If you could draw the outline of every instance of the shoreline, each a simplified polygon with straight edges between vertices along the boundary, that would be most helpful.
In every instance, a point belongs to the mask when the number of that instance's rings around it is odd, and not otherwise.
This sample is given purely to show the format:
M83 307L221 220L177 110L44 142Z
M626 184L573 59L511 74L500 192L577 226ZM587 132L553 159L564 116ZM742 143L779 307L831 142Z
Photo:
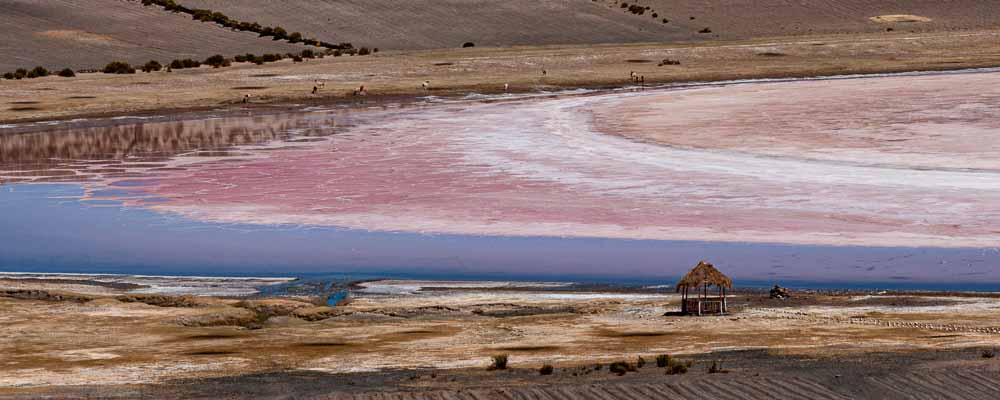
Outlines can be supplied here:
M626 294L633 293L673 293L673 282L680 277L657 279L650 278L642 282L615 281L610 279L589 280L585 279L547 280L543 277L465 277L459 276L451 278L438 275L418 276L408 276L372 273L368 276L350 277L357 274L338 272L303 274L290 274L281 277L245 276L163 275L112 273L13 272L0 271L0 280L30 282L54 280L65 281L78 281L82 284L100 284L149 280L184 282L188 281L258 283L263 287L280 285L310 284L318 281L339 283L356 289L364 287L364 283L374 283L403 284L416 287L418 292L438 292L458 289L465 290L472 289L493 292L546 292ZM994 288L970 289L949 289L947 284L937 288L896 287L892 288L878 287L890 282L840 282L827 285L823 282L784 280L771 281L744 279L742 284L734 288L733 295L766 293L775 284L807 295L897 296L1000 297L1000 283L986 285ZM285 292L269 293L256 292L249 295L270 298L286 296ZM496 287L482 286L482 284L502 284ZM952 287L963 286L955 283Z
M918 72L937 72L1000 67L1000 54L995 54L998 31L976 31L964 33L816 35L702 43L482 48L464 51L454 50L391 51L368 57L327 58L301 63L281 62L259 66L239 64L223 69L202 68L194 70L128 75L84 74L72 79L52 77L6 82L0 93L16 106L0 109L0 125L61 121L89 118L209 113L238 107L235 112L288 111L288 107L371 105L417 102L426 95L451 99L469 95L524 94L571 90L616 90L630 87L629 69L643 75L649 87L744 80L790 79ZM656 66L660 57L681 59L681 66ZM317 81L324 81L324 87L316 97L304 89ZM350 90L364 84L371 95L354 97ZM242 93L252 94L252 104L240 105ZM420 82L431 81L430 89L422 90ZM542 77L542 68L553 72ZM511 85L505 93L503 83Z
M595 84L590 85L557 87L544 91L492 92L471 92L456 88L445 92L429 95L425 92L414 92L409 94L375 95L360 97L330 96L317 98L290 98L267 103L255 103L242 105L200 106L143 110L126 114L116 111L60 116L49 119L33 119L6 121L0 120L0 134L15 134L41 132L66 128L68 123L78 122L83 127L104 127L135 123L134 119L161 118L155 122L242 116L258 116L289 113L307 113L314 107L343 107L346 111L391 106L433 106L441 103L428 100L428 96L446 102L501 102L577 96L598 95L623 91L687 90L696 88L735 85L770 83L903 77L949 74L972 74L1000 72L1000 62L994 65L931 69L904 69L898 70L848 71L842 74L813 76L793 74L775 75L764 74L753 77L711 80L694 80L652 84L648 86ZM484 98L470 98L470 96L492 96Z

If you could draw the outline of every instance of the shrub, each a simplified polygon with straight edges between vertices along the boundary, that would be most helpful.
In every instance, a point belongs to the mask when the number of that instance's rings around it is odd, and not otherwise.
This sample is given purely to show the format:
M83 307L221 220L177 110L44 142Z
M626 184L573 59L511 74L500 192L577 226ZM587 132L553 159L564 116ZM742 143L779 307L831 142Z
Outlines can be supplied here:
M475 44L472 42L465 42L464 44L463 42L462 48L470 48L475 47Z
M303 62L303 58L301 56L297 55L294 55L291 57L293 62L300 63L298 62Z
M132 67L128 63L119 61L115 61L106 65L102 71L103 73L108 74L133 74L137 71Z
M50 75L50 72L45 68L41 66L37 66L30 71L29 70L29 75L34 75L34 77L44 77Z
M306 49L301 52L301 57L304 58L314 58L316 57L316 53L312 50L310 49Z
M143 72L148 73L155 71L159 71L162 69L162 65L157 61L153 60L151 60L147 62L147 63L143 65L142 70Z
M493 363L489 366L488 370L503 370L507 369L507 367L509 356L506 354L498 354L500 355L495 355L491 357Z
M665 24L669 23L669 20L667 18L663 18L665 19L662 19L662 23Z
M670 365L672 358L671 356L665 354L661 354L656 356L656 364L658 368L664 368Z
M278 40L287 39L288 37L287 31L283 29L283 28L279 26L280 27L275 27L273 30L272 37L273 35L273 40Z
M637 369L638 368L642 368L645 366L646 362L646 361L642 356L638 356L636 364Z
M995 357L995 351L992 349L986 349L988 350L983 350L981 354L982 358L990 359Z
M291 43L298 43L303 41L303 37L301 33L297 32L292 32L288 37L288 41Z
M214 68L227 67L231 65L230 61L223 56L218 54L210 57L206 59L203 63L211 66Z
M372 51L372 53L377 53L379 52L379 48L373 48Z
M28 72L26 69L22 68L18 68L14 73L14 75L15 79L19 79L17 80L23 79L27 76Z
M691 362L681 362L680 360L672 359L667 367L666 374L669 375L674 375L683 374L687 373L691 365Z
M284 57L280 54L264 54L261 58L263 62L273 62L280 61Z
M539 371L540 375L551 375L554 371L554 370L553 366L546 364L541 367Z
M712 30L709 28L707 27L703 29L698 31L698 33L706 34L708 33L712 33Z
M72 69L68 68L64 68L58 72L58 76L63 77L67 77L67 78L71 77L75 77L75 73Z
M366 47L361 47L363 48L359 49L357 54L361 56L363 56L371 54L371 50Z
M4 79L11 80L15 79L14 73L8 72L9 73L5 73L3 76Z
M197 68L201 66L200 62L189 59L185 59L181 60L179 59L175 59L170 63L169 68L174 69Z
M628 362L622 361L612 363L609 367L609 372L617 374L620 376L624 375L628 372L636 372L636 367Z

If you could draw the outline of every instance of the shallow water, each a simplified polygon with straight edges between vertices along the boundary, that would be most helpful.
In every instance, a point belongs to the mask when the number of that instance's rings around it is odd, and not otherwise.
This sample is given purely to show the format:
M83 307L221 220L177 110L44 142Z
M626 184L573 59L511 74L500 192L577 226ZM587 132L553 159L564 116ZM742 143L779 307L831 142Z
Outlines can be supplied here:
M982 73L819 81L751 83L639 92L583 93L505 101L461 102L360 110L313 109L282 114L213 116L190 120L77 121L45 128L0 128L0 271L95 272L214 275L279 275L341 273L369 276L575 280L649 282L673 279L704 258L739 280L758 283L798 281L805 285L992 289L999 281L1000 239L1000 150L992 137L1000 126L1000 115L989 105L1000 101L1000 92L989 86L1000 74ZM895 95L891 103L873 97Z

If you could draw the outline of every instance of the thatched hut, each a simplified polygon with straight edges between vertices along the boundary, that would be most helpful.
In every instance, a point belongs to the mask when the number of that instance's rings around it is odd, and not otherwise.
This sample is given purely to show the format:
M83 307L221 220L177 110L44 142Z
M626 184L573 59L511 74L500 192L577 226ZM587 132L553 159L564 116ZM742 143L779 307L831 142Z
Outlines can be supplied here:
M676 291L682 294L682 313L698 315L713 314L721 315L727 313L727 307L725 294L727 289L732 290L733 286L731 279L716 269L712 264L701 261L677 283ZM709 286L714 286L718 288L718 296L709 296Z

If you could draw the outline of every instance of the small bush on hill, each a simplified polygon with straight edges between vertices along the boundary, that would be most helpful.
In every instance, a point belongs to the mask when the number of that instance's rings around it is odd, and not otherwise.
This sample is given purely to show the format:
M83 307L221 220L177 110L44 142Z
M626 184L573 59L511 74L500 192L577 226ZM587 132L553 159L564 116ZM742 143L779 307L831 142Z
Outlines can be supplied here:
M612 373L618 374L619 376L624 375L628 372L636 372L636 367L628 362L622 361L611 363L608 370Z
M5 73L3 76L4 79L11 80L15 79L14 73L8 72L9 73Z
M463 42L462 48L470 48L475 47L475 44L472 42L465 42L464 44Z
M316 53L312 50L310 49L306 49L301 52L301 57L304 58L314 58L316 57Z
M110 74L133 74L137 71L126 62L115 61L106 65L102 71L103 73Z
M540 375L551 375L554 371L554 370L553 366L546 364L541 367L539 371Z
M19 69L15 70L14 75L15 79L23 79L27 76L28 72L26 69L22 68L17 68Z
M157 61L153 60L149 60L146 64L143 65L142 70L143 72L148 73L156 71L160 71L162 69L162 65Z
M363 56L371 54L371 50L366 47L361 47L363 48L359 49L357 54L361 56Z
M175 59L170 63L169 67L172 69L180 69L193 68L197 68L201 66L200 62L189 59L185 59L181 60L179 59Z
M692 363L690 361L684 362L675 359L671 359L667 366L666 375L674 375L683 374L687 373Z
M273 35L273 40L280 40L287 39L288 37L288 33L283 28L279 26L280 27L275 27L273 30L272 37Z
M290 58L292 58L292 61L298 63L303 62L303 58L301 56L297 55L294 55Z
M491 357L492 363L488 368L488 370L503 370L507 369L507 367L509 356L506 354L498 354L500 355L495 355Z
M26 73L25 78L35 78L44 77L49 75L49 71L41 66L37 66L31 70Z
M670 363L672 359L671 356L665 354L661 354L656 356L656 363L657 367L662 368L663 368L667 367Z
M58 76L67 78L76 76L74 71L72 69L68 68L64 68L58 72Z
M213 55L205 60L203 63L204 64L212 66L214 68L227 67L231 65L230 61L221 55Z
M981 354L982 358L988 358L986 359L994 358L995 356L995 351L992 349L986 349L988 350L983 350Z
M303 37L301 33L297 32L294 32L288 35L288 41L291 43L298 43L303 41Z

